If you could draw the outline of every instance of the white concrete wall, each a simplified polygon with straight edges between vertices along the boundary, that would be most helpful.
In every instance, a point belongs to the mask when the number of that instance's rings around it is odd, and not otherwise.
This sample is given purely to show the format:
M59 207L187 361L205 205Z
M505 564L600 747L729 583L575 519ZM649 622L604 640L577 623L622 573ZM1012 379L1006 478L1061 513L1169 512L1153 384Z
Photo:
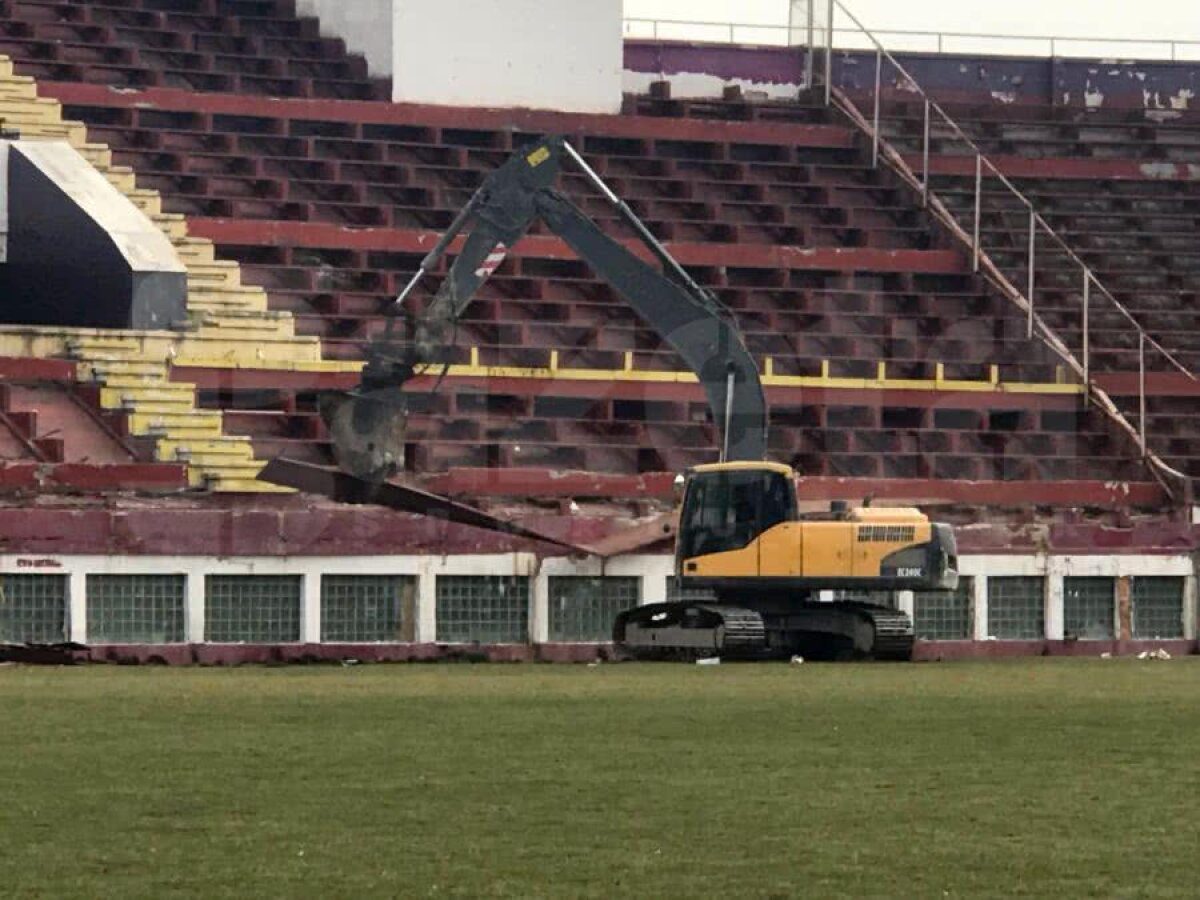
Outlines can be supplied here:
M393 100L438 105L537 108L596 113L616 113L620 110L623 54L622 0L394 0L393 37Z
M297 0L298 15L320 18L322 36L343 38L349 52L363 55L367 62L369 74L374 77L386 78L391 76L393 63L392 30L392 12L393 0Z
M598 560L576 561L559 557L540 561L530 553L450 556L276 557L221 558L184 556L125 557L0 555L0 573L63 575L69 576L69 639L86 644L86 574L182 574L187 576L187 640L203 641L205 575L303 575L302 641L319 640L321 574L412 575L418 578L416 641L436 641L436 576L441 575L522 575L532 578L529 640L545 642L548 632L548 578L561 575L642 576L641 603L664 602L667 577L672 574L674 557L666 554L624 556L602 564ZM1062 640L1063 577L1074 576L1184 576L1184 638L1197 639L1198 589L1191 558L1186 555L977 555L960 557L960 572L974 578L974 640L987 640L987 578L1010 576L1044 576L1046 596L1046 638ZM900 607L912 615L912 592L901 592ZM832 600L832 592L824 592L822 600Z

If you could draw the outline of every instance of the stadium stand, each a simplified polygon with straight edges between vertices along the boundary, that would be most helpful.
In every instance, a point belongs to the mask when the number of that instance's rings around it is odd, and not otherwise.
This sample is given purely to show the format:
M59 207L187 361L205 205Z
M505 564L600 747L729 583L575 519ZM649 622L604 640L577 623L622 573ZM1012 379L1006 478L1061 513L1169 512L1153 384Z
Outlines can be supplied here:
M869 144L853 124L807 93L787 102L673 98L665 82L648 95L628 96L621 116L387 104L388 86L286 0L125 0L100 3L0 0L0 118L24 137L66 138L165 231L188 268L188 318L166 333L0 326L0 443L7 485L27 486L17 468L57 467L61 482L78 493L175 491L151 505L162 516L198 510L235 525L205 524L193 545L201 555L355 554L368 539L376 553L506 553L528 544L463 536L362 510L331 509L293 497L237 497L271 490L254 476L272 456L331 463L317 392L354 384L364 342L384 327L383 311L483 176L526 140L546 131L564 132L696 278L734 312L763 371L772 410L771 454L806 475L806 501L865 495L930 501L957 522L989 521L964 537L965 552L1037 552L1031 521L1076 551L1095 536L1078 522L1124 528L1133 516L1167 516L1136 539L1156 553L1186 532L1134 440L1088 400L1088 392L1044 344L1027 338L1025 315L972 271L969 259L898 176L871 165ZM715 432L701 394L672 353L559 241L535 230L502 264L463 319L455 365L411 417L406 468L433 489L519 512L552 533L582 540L610 536L631 513L644 514L669 497L671 472L715 458ZM1191 369L1200 359L1193 302L1200 281L1194 179L1178 177L1200 152L1192 119L1156 122L986 101L954 107L964 123L1143 324ZM1153 448L1191 477L1200 474L1200 427L1189 379L1153 361L1147 431ZM1137 412L1136 349L1121 321L1098 309L1092 321L1092 373L1131 416ZM1047 249L1037 275L1038 312L1074 348L1079 287ZM973 196L974 163L937 133L930 163L936 192L967 222ZM1000 266L1021 276L1022 223L997 191L983 222ZM885 137L910 158L920 154L921 113L899 96L888 100ZM622 230L580 178L568 175L562 187L614 235ZM137 552L185 552L145 536ZM85 552L109 552L107 535ZM79 474L84 459L101 474Z
M963 261L924 220L916 199L865 162L850 127L819 122L829 114L819 107L783 106L795 123L738 121L747 103L707 104L705 121L672 118L665 102L640 101L656 115L570 121L570 117L433 110L307 102L301 119L288 101L260 100L231 106L201 94L157 96L152 110L123 94L58 84L50 89L111 142L118 158L165 191L167 210L189 214L190 227L217 240L221 254L239 260L246 277L267 288L273 309L293 314L299 332L320 337L328 357L356 359L363 341L383 326L380 312L418 261L422 230L443 228L485 172L536 131L568 128L598 169L741 320L751 347L773 374L808 377L812 386L887 386L890 379L932 392L916 409L880 403L832 410L832 423L859 422L855 444L820 432L824 406L777 409L774 450L809 473L864 477L977 479L1086 478L1085 467L1102 479L1137 478L1138 461L1100 419L1081 409L1081 428L1049 415L1005 415L1003 399L982 415L948 402L941 382L1044 384L1061 410L1062 376L1052 355L1026 340L1021 318L964 271ZM531 382L521 394L491 399L482 423L478 397L445 396L437 422L414 422L413 470L490 465L580 467L617 472L666 470L712 458L712 431L696 412L647 387L644 399L665 399L641 410L620 398L587 406ZM620 302L557 242L542 237L506 261L463 321L461 361L468 373L472 358L494 375L518 368L675 373L681 366ZM238 428L256 437L262 452L329 460L311 391L283 392L268 406L231 413ZM916 423L904 438L871 433L901 419ZM953 419L964 434L932 432ZM920 408L941 405L937 427ZM804 253L780 253L778 245L814 247ZM188 134L208 148L202 155L188 148ZM581 197L578 181L565 187Z

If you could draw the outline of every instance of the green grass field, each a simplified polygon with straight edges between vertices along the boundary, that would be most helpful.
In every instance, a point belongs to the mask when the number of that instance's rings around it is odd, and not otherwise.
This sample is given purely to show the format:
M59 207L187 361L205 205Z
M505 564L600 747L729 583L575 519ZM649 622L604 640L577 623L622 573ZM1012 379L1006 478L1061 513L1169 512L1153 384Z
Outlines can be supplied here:
M830 666L806 665L408 666L292 669L0 668L0 896L748 896L1196 896L1200 778L1200 659L1159 662L1030 659L1002 663Z

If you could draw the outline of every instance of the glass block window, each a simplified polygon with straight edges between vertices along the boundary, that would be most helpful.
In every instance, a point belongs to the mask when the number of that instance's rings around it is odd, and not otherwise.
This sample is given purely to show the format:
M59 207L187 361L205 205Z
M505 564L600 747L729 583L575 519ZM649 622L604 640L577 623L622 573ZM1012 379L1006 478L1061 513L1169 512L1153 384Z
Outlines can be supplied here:
M438 576L436 582L437 640L443 642L478 642L482 643L525 642L528 638L529 578L521 576Z
M1068 638L1111 640L1115 633L1115 579L1108 577L1065 577L1063 581L1064 593L1064 636Z
M323 641L342 642L375 642L404 640L403 625L405 595L415 591L417 580L414 576L341 575L323 575L321 579L321 637Z
M0 576L0 643L54 643L67 640L68 577L64 575L13 574Z
M87 593L87 637L89 643L176 643L185 641L185 601L186 575L90 574L86 577Z
M1045 613L1044 580L1041 576L1009 576L1005 577L989 577L987 582L988 602L988 635L1000 639L1042 639L1045 635L1044 617Z
M639 605L641 579L635 576L605 577L556 576L549 578L549 635L551 641L611 641L614 620L620 612Z
M294 642L300 639L302 576L209 575L206 580L205 634L208 641L221 642L271 643Z
M1172 576L1148 576L1132 578L1131 592L1133 639L1167 639L1184 637L1183 619L1184 615L1184 578Z
M914 629L917 637L926 640L960 640L969 639L973 636L974 612L973 595L974 587L973 578L960 576L957 588L951 591L914 592Z

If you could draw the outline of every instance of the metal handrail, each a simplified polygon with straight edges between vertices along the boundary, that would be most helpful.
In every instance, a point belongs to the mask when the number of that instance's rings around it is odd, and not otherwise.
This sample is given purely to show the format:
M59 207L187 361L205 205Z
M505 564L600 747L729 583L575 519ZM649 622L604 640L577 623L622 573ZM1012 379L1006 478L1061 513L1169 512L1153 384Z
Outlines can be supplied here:
M971 42L1019 42L1045 44L1045 53L1031 53L1027 48L1019 51L1002 48L994 51L997 55L1029 56L1034 55L1057 56L1061 49L1081 45L1101 45L1110 53L1122 48L1161 49L1164 54L1161 58L1173 61L1200 58L1200 39L1186 40L1168 38L1082 37L1063 35L971 32L903 29L879 29L872 33L878 36L930 41L931 46L925 52L968 52L949 49L947 45L950 41ZM729 43L737 43L738 32L759 32L770 36L772 44L789 44L791 34L802 30L790 25L774 23L734 22L628 17L623 20L626 36L638 37L629 33L647 25L652 39L660 38L660 25L675 30L688 29L713 33L714 29L722 29ZM846 42L838 41L837 36L852 38L864 33L860 29L834 26L835 48L848 49ZM1080 49L1076 55L1086 57L1096 54ZM1159 58L1138 53L1144 59ZM921 48L913 48L913 52L923 52ZM1184 48L1193 48L1185 56ZM973 48L972 52L983 52Z
M901 176L920 192L924 203L972 253L975 271L981 271L1028 315L1029 336L1037 335L1080 375L1097 405L1132 436L1168 494L1173 494L1162 474L1186 481L1185 477L1150 451L1146 442L1145 354L1147 344L1193 381L1196 376L1147 332L1128 309L1118 301L1084 261L1040 215L1030 200L1015 186L874 35L838 0L828 0L830 21L835 7L848 17L874 45L877 54L872 116L870 122L845 92L834 89L828 78L825 87L826 101L835 103L872 138L872 160L884 157ZM1119 311L1137 332L1139 360L1139 425L1136 430L1107 394L1090 381L1090 305L1093 286ZM1083 359L1082 363L1036 313L1034 306L1036 237L1046 233L1079 269L1083 279ZM983 173L985 168L1027 208L1029 215L1029 273L1026 294L1022 294L984 251L980 237ZM969 236L953 214L930 188L930 126L932 114L938 115L956 137L972 150L976 158L974 230ZM919 178L900 153L880 133L881 82L882 62L885 57L924 104L922 166ZM832 39L829 35L825 49L827 62L833 55Z

